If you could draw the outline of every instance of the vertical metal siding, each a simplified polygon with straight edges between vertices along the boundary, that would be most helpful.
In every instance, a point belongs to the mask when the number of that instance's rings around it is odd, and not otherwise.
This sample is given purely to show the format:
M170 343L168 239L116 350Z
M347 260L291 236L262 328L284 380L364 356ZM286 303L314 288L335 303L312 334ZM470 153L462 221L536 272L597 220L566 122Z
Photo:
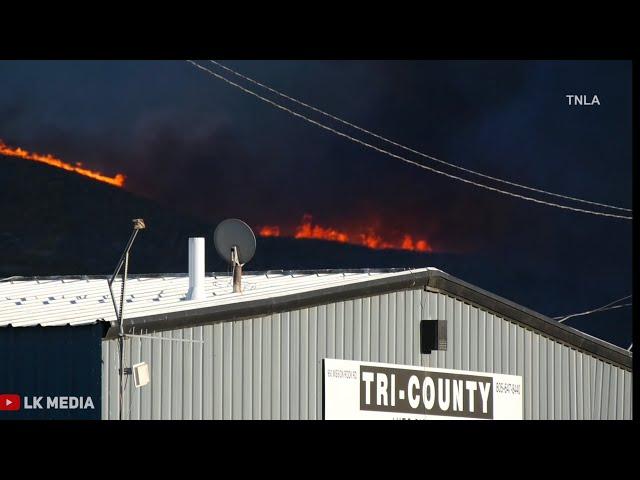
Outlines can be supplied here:
M453 297L420 289L403 291L323 305L257 318L164 332L156 337L204 340L204 344L135 339L127 341L126 364L147 361L151 368L151 385L136 390L129 378L125 399L125 418L140 419L322 419L322 358L339 358L523 375L524 419L632 419L632 374ZM103 345L102 417L118 418L118 354L116 341L105 341ZM419 349L419 323L421 319L447 319L448 349L421 356Z
M537 392L541 395L540 366L540 337L529 331L531 338L531 345L532 347L530 368L531 372L531 380L529 386L527 386L527 380L525 377L525 384L524 388L525 398L525 406L528 402L531 407L530 413L529 415L525 409L525 418L529 417L530 418L536 420L540 419L540 403L537 401L533 401L533 395L527 395L527 392Z
M282 324L283 334L282 341L283 343L281 352L282 354L282 379L283 377L282 403L283 407L282 412L282 419L291 419L290 410L290 397L291 379L290 334L290 312L283 313L283 326ZM326 347L326 335L325 337L325 349Z
M523 377L523 387L524 391L531 391L533 384L533 380L532 365L534 360L533 357L533 352L532 333L529 329L524 331L523 367L524 371L520 373ZM525 418L534 418L534 414L532 408L531 396L525 396L523 408Z
M468 370L477 371L479 367L478 356L478 347L479 341L478 330L478 326L479 322L478 317L478 309L474 307L470 307L469 319L468 342L469 360L467 366Z
M471 342L477 344L477 366L478 371L486 369L485 355L486 345L486 337L485 333L486 329L486 312L478 308L477 313L477 342Z

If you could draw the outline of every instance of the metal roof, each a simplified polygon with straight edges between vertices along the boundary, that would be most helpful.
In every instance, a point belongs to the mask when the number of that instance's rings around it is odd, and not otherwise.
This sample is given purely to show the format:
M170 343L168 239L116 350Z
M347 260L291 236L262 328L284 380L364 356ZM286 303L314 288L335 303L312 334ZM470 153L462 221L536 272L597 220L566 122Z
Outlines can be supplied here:
M133 275L128 279L125 300L125 330L129 332L142 330L157 331L174 329L225 321L264 316L274 313L411 288L423 288L453 296L546 335L575 348L588 352L607 361L631 369L633 355L624 349L592 336L433 268L413 269L289 271L247 272L243 275L243 293L233 293L229 274L208 274L205 283L205 297L201 300L186 300L189 280L187 274ZM0 327L80 325L110 321L111 327L106 334L107 338L114 335L116 318L105 276L66 277L29 278L13 277L0 281ZM113 292L119 292L120 283L116 281Z
M377 280L385 280L410 274L412 270L368 271L327 271L314 272L277 272L254 273L248 272L243 275L243 293L233 293L230 276L209 274L205 283L205 294L203 300L186 300L189 278L184 274L170 274L154 276L129 276L126 285L124 315L127 322L143 317L175 313L281 297L315 291L331 287L342 287ZM17 277L11 277L0 283L0 327L81 325L99 322L114 322L116 317L106 277L56 277L21 279ZM115 281L113 287L115 297L119 298L121 281ZM413 271L426 271L426 268Z

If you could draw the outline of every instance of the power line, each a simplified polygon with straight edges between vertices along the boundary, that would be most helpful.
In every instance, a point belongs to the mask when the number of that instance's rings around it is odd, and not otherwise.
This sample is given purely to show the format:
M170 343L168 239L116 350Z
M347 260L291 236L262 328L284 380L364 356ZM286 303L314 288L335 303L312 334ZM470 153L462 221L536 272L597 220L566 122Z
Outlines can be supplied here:
M390 144L410 152L431 160L465 172L469 173L498 182L547 195L592 205L604 207L617 210L631 212L631 209L619 207L552 192L524 185L478 172L443 160L437 158L401 144L349 122L313 106L283 93L279 91L213 60L208 61L233 74L265 89L279 96L311 110Z
M615 309L630 306L632 305L632 303L628 303L620 305L616 305L617 303L632 297L632 295L628 295L628 296L618 299L607 304L601 307L586 311L563 316L553 317L561 323L565 321L570 318L586 315L603 311Z
M595 215L628 220L632 220L632 217L588 210L554 203L503 190L460 177L411 160L370 144L339 131L332 128L281 105L252 91L201 65L191 60L187 60L187 62L217 78L275 107L328 131L369 148L420 168L428 170L453 179L495 192L536 203L563 209Z

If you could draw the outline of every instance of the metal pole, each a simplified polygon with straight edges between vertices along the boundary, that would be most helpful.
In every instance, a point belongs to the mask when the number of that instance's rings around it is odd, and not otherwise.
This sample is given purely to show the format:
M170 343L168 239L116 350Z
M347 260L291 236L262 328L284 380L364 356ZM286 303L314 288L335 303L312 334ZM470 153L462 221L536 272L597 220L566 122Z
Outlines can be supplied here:
M123 324L123 312L125 296L128 267L129 252L128 249L125 253L123 278L121 290L121 296L119 316L119 337L120 359L120 374L119 378L120 382L119 389L120 392L119 397L119 420L122 420L123 414L124 388L124 340L125 340Z
M241 292L242 288L241 282L242 276L242 267L239 261L237 251L237 246L233 246L231 253L231 257L233 265L233 292L237 293Z
M139 230L135 227L128 241L124 251L110 280L110 283L113 283L114 279L118 274L125 260L125 256L128 254L135 239Z
M123 315L128 269L129 253L138 231L146 228L144 220L140 219L133 219L133 231L122 254L114 272L108 281L108 286L119 327L119 332L118 345L120 357L119 362L119 419L122 420L123 412L124 388L124 342L125 338L123 320ZM121 289L120 309L118 309L117 305L113 292L112 285L119 272L124 264L123 279Z
M128 268L129 252L127 251L125 255L123 279L121 289L121 294L119 314L119 328L121 337L124 333L123 324L123 312L125 297L126 282L127 278Z
M131 235L128 241L124 251L111 278L108 280L108 284L116 316L116 318L120 319L120 314L117 307L114 295L113 294L112 285L120 270L125 260L125 257L128 256L130 250L139 230L135 228Z
M119 407L118 412L119 416L119 420L122 420L123 406L123 397L124 389L123 382L124 376L123 372L124 364L123 356L124 354L124 336L120 336L118 339L119 351L120 356L119 361Z
M233 278L233 291L234 293L238 293L242 291L242 267L239 263L234 265Z

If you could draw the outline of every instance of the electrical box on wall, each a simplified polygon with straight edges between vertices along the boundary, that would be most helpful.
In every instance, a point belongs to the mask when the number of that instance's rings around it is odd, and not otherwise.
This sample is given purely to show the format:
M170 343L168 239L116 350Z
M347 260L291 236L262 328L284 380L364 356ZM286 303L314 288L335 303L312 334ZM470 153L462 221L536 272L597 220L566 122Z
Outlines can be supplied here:
M443 351L447 349L447 324L446 320L421 320L420 325L420 349L422 354L429 354L434 350L438 350Z

